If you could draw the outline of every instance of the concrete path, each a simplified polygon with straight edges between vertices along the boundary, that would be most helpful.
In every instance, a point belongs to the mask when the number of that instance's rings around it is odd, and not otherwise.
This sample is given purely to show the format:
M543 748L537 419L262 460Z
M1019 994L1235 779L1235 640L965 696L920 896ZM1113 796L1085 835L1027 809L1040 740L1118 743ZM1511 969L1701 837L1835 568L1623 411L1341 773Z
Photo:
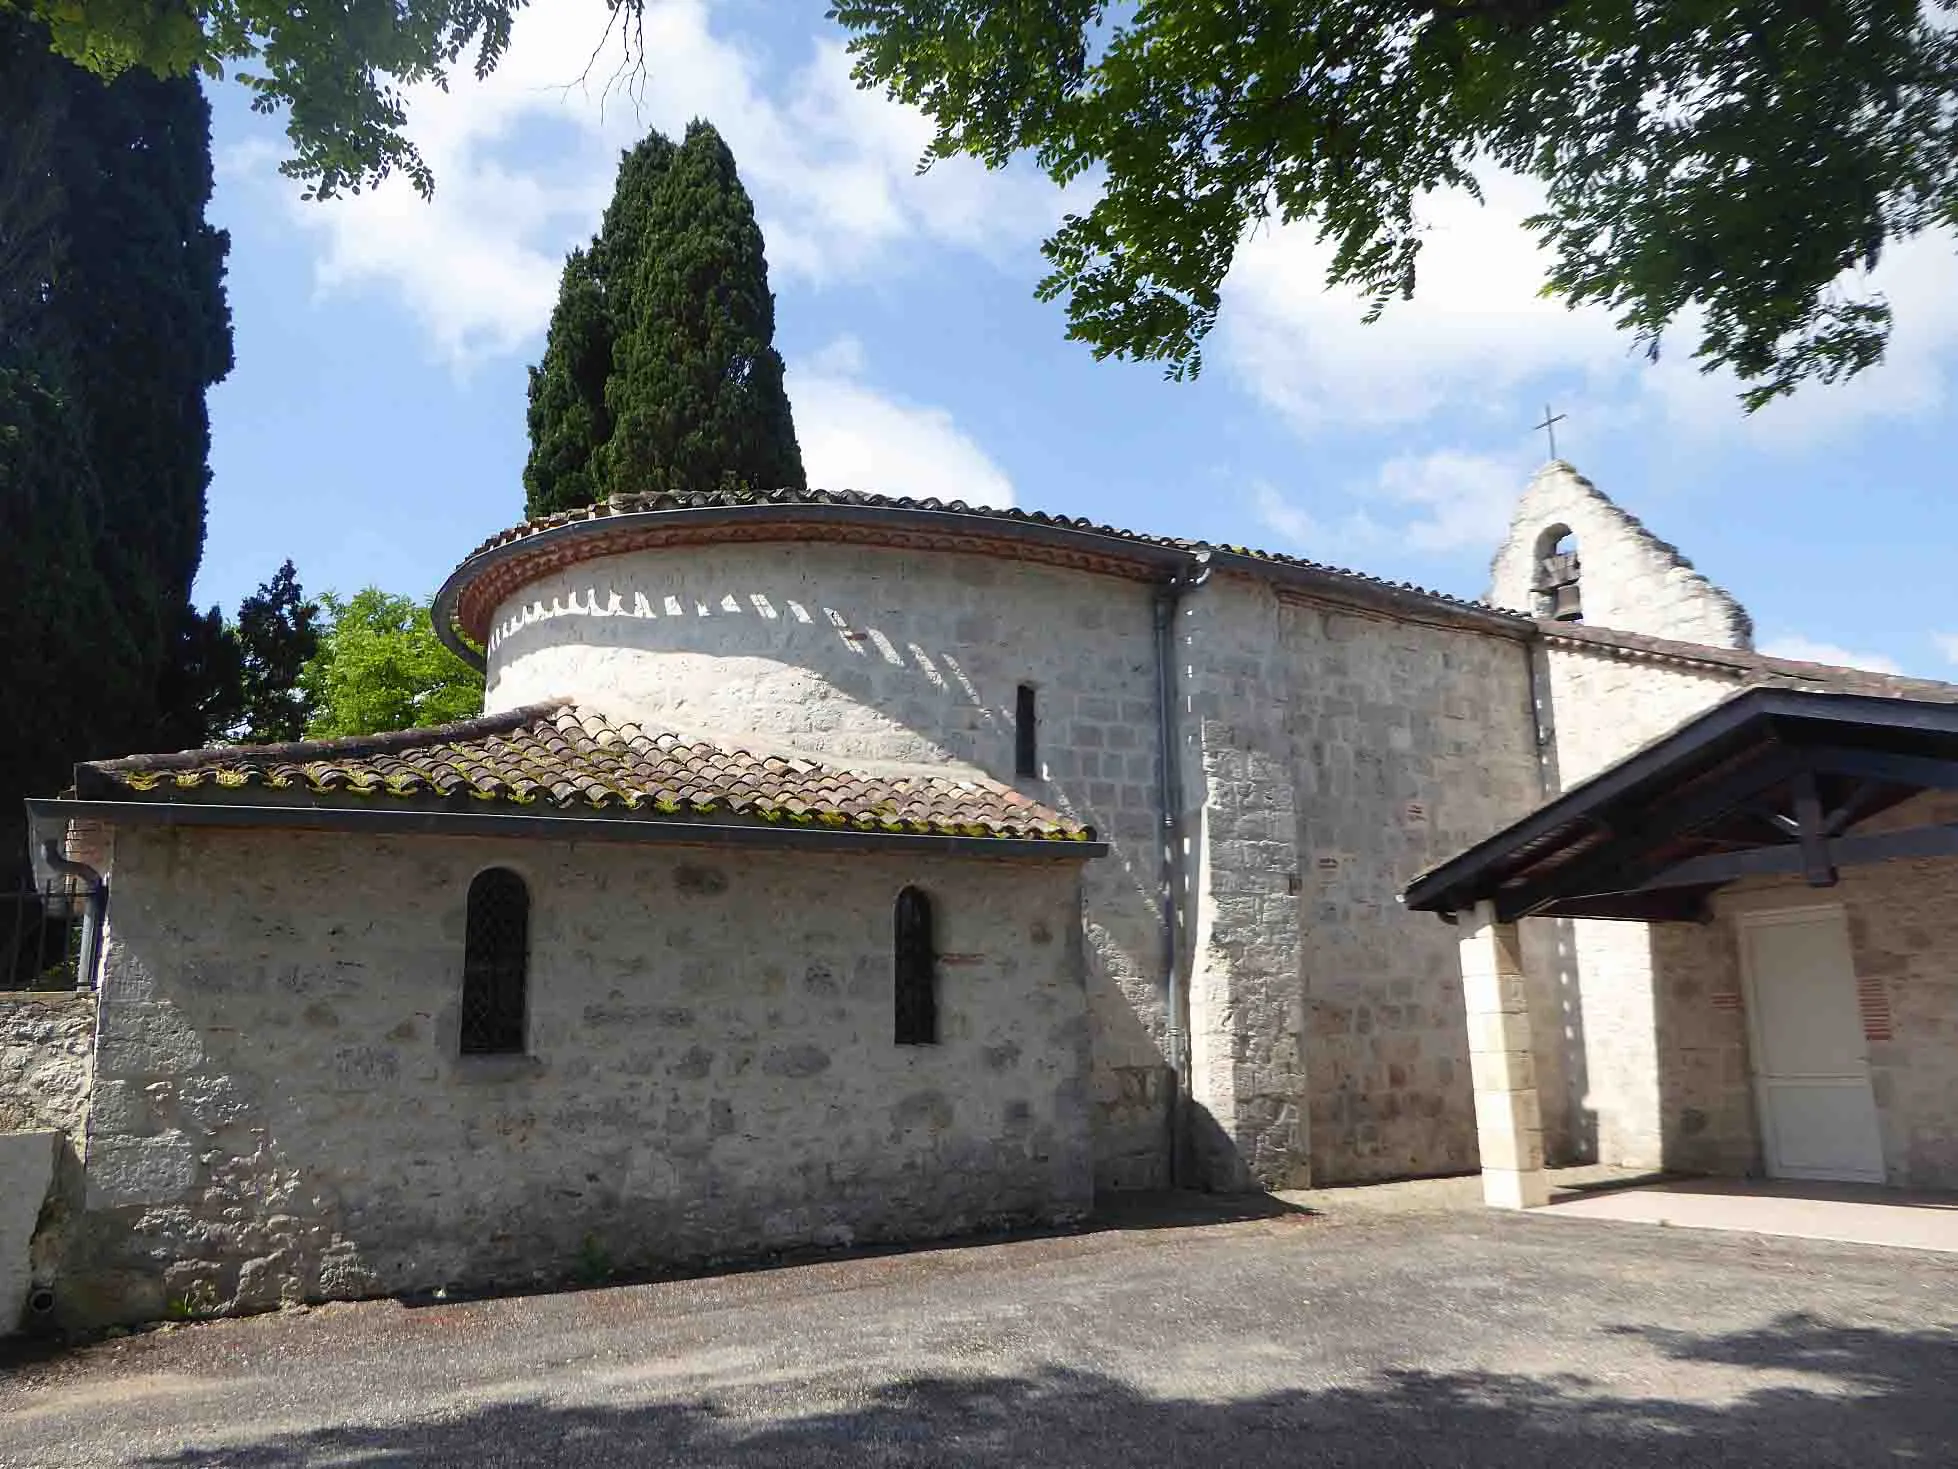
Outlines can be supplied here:
M1567 1197L1539 1212L1550 1218L1618 1221L1856 1243L1958 1254L1958 1195L1914 1195L1869 1186L1685 1179Z
M0 1466L29 1466L385 1466L872 1466L1302 1469L1838 1469L1958 1463L1958 1263L1943 1255L1485 1212L1370 1213L1349 1194L1327 1212L1195 1224L1170 1212L1091 1233L835 1261L726 1277L441 1305L378 1302L168 1329L0 1365Z

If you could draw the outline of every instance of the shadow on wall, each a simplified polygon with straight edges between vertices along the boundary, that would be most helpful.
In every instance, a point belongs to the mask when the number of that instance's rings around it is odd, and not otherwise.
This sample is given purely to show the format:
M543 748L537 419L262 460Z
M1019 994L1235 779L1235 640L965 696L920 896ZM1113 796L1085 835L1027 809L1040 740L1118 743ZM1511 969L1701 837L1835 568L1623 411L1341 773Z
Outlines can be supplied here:
M1547 1161L1556 1166L1598 1162L1599 1152L1598 1113L1585 1103L1591 1092L1582 983L1573 925L1569 919L1525 920L1523 932L1532 980L1530 1005L1533 1047L1540 1061L1551 1063L1538 1074ZM1540 791L1546 803L1562 794L1564 788L1548 654L1540 644L1530 649Z
M1572 922L1566 918L1525 920L1526 961L1532 974L1531 997L1532 1042L1538 1061L1538 1082L1547 1162L1554 1167L1598 1162L1598 1113L1585 1103L1590 1091L1580 972Z
M1619 1393L1577 1371L1540 1375L1389 1370L1361 1385L1223 1401L1154 1396L1116 1378L1054 1366L1017 1376L915 1376L862 1393L858 1383L768 1380L733 1397L612 1407L505 1401L436 1422L325 1430L127 1461L152 1466L222 1463L254 1469L357 1462L367 1467L493 1463L709 1463L718 1465L925 1464L991 1469L1042 1463L1133 1469L1211 1463L1242 1465L1442 1466L1564 1469L1570 1465L1671 1469L1695 1465L1832 1466L1894 1462L1951 1463L1958 1454L1958 1419L1949 1392L1954 1344L1951 1332L1849 1328L1796 1314L1758 1331L1704 1336L1624 1326L1677 1365L1714 1364L1757 1371L1763 1380L1735 1398L1691 1400L1639 1384ZM803 1395L852 1405L796 1414ZM1661 1381L1692 1381L1690 1370Z
M1101 1187L1158 1187L1168 1183L1166 1113L1171 1086L1161 1037L1160 830L1153 629L1146 588L1136 584L955 561L946 574L912 584L902 561L858 587L847 564L829 585L786 552L779 569L726 577L710 570L553 579L492 630L493 660L532 697L563 695L555 649L673 659L664 672L628 672L629 656L614 664L626 692L610 716L627 719L636 703L648 727L733 740L752 735L844 766L868 759L969 765L1094 827L1112 848L1087 871L1086 968L1097 1046L1094 1109ZM1039 778L1016 775L1019 690L1035 690ZM710 658L773 665L765 690L749 679L714 677ZM543 654L551 673L523 669L524 659Z
M810 721L806 730L770 730L753 720L756 692L726 680L687 689L680 680L642 680L641 698L657 685L674 729L686 735L759 733L841 764L860 759L967 763L1096 828L1114 847L1127 895L1154 908L1158 887L1153 841L1157 828L1153 649L1146 609L1120 608L1135 619L1136 666L1111 670L1107 654L1069 673L1094 677L1119 705L1118 691L1148 696L1152 707L1103 711L1087 707L1096 691L1054 677L1055 646L1067 643L1072 629L1046 626L1037 644L996 613L981 611L935 618L888 613L900 630L890 633L847 611L773 588L659 594L595 579L567 596L534 601L496 627L491 648L504 669L543 649L563 646L664 655L761 659L810 676L814 686L797 689L797 717ZM1016 776L1016 706L1019 687L1030 680L1038 692L1040 778ZM906 620L945 623L953 638L934 637L930 648L901 626ZM837 721L823 728L814 707L832 705ZM1118 751L1111 732L1129 730ZM575 619L575 636L560 625Z

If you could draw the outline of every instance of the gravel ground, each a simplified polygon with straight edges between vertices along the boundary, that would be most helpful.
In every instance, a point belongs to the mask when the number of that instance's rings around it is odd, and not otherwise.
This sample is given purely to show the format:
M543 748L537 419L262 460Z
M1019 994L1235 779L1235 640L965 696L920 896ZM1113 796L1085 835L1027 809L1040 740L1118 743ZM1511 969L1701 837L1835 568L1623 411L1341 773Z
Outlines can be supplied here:
M824 1262L716 1278L437 1305L378 1302L162 1330L0 1365L0 1465L802 1465L1361 1466L1849 1466L1958 1464L1958 1263L1946 1257L1805 1242L1489 1214L1334 1208L1331 1213L1191 1224L1189 1212L1135 1213L1098 1232Z

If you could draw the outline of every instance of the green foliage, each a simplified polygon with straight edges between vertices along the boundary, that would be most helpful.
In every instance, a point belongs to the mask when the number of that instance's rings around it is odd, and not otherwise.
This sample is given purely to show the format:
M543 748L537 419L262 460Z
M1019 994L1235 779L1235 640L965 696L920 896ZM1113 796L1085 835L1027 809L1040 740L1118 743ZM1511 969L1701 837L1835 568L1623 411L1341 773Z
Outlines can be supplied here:
M967 153L994 165L1027 151L1058 181L1102 169L1102 197L1048 240L1044 299L1067 298L1069 334L1105 355L1166 361L1171 377L1197 374L1226 271L1247 231L1271 219L1308 222L1334 249L1328 282L1364 291L1378 310L1415 289L1426 190L1474 186L1472 168L1495 164L1545 181L1549 207L1530 224L1551 251L1550 290L1573 303L1602 302L1652 355L1667 330L1694 321L1703 367L1732 367L1754 408L1810 378L1833 382L1880 359L1892 321L1888 304L1849 285L1893 243L1958 220L1958 0L1389 0L1149 0L833 0L830 14L852 32L858 80L923 107L939 124L928 158ZM426 195L434 179L404 131L404 88L446 81L460 61L480 80L502 59L519 0L403 0L382 7L294 7L263 0L0 0L0 15L39 17L55 50L106 79L139 66L161 76L234 74L262 112L285 111L294 156L281 167L323 197L372 185L398 168ZM597 398L571 391L596 340L570 324L562 372L545 362L552 432L532 439L544 458L533 503L587 503L589 446L611 437ZM637 62L645 0L607 0ZM37 231L0 176L0 213L34 249ZM0 221L0 271L11 244Z
M473 50L469 68L479 80L495 67L507 47L512 20L521 0L404 0L388 5L292 5L266 0L190 0L162 6L149 0L0 0L0 11L24 12L45 24L54 52L106 80L138 67L160 77L231 76L253 92L253 109L265 114L285 110L294 156L281 167L288 175L309 181L312 196L360 190L400 168L425 196L432 190L432 175L404 134L404 89L419 83L444 84L453 66Z
M304 734L311 711L300 682L305 665L320 652L319 605L305 598L292 561L288 558L270 580L240 604L235 635L239 650L239 738L251 744L299 740Z
M534 517L598 502L604 496L597 457L611 435L611 417L605 405L605 385L611 371L612 325L605 308L605 294L591 253L575 249L566 261L541 363L530 369L528 419L531 447L523 474L528 515Z
M102 533L102 496L72 400L35 371L0 367L0 629L0 763L0 890L15 872L25 845L15 839L24 796L53 794L67 785L73 763L89 755L109 753L124 720L116 700L140 692L148 673L118 613L113 585L104 575L96 552Z
M609 1253L594 1233L589 1232L582 1238L574 1271L574 1277L581 1285L600 1286L611 1280L615 1273L615 1265Z
M710 124L694 122L680 146L655 133L623 155L614 197L588 250L574 251L567 261L543 359L530 373L530 455L524 474L528 514L540 516L593 503L610 495L736 483L763 489L806 484L774 336L774 319L761 234L731 154Z
M778 352L773 348L774 313L761 232L729 151L715 128L696 120L655 189L605 392L614 427L606 462L612 494L697 488L728 480L760 490L806 485Z
M164 751L202 748L225 740L235 731L242 718L242 655L238 638L215 605L202 614L193 605L182 607L170 650L157 686L156 705L143 746Z
M1811 378L1832 382L1880 359L1892 318L1884 300L1854 296L1844 278L1874 265L1887 245L1958 219L1958 43L1949 0L1834 0L1420 0L1156 0L1135 8L1074 0L836 0L830 13L850 30L858 80L925 108L938 125L928 158L970 154L995 167L1026 151L1058 182L1104 169L1101 197L1048 240L1043 299L1067 298L1069 333L1103 356L1163 360L1172 378L1198 373L1223 279L1248 231L1269 220L1307 222L1333 250L1328 283L1359 288L1379 310L1416 289L1422 194L1446 186L1475 190L1475 168L1497 165L1545 182L1548 207L1529 223L1550 250L1549 290L1573 304L1601 301L1653 356L1666 329L1696 321L1702 368L1731 367L1747 384L1751 409Z
M306 664L300 682L311 714L306 733L313 738L365 734L445 724L481 713L484 678L438 642L430 619L429 604L368 587L345 602L329 593L322 598L327 618L316 655Z
M226 237L203 221L211 186L207 108L196 83L135 73L110 84L55 57L40 26L0 0L0 630L0 890L12 887L25 856L20 799L62 790L76 761L201 740L210 688L199 681L223 656L222 618L201 618L186 606L202 547L208 432L203 393L230 367L230 329L222 286ZM11 981L17 956L0 955L0 985Z

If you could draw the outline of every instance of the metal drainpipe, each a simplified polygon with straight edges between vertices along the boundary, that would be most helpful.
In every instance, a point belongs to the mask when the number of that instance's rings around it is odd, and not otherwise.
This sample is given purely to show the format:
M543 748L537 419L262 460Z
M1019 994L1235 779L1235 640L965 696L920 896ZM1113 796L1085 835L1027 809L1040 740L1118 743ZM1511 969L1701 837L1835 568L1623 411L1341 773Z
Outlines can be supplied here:
M1544 646L1539 635L1524 642L1533 738L1533 761L1536 771L1540 800L1548 800L1552 795L1550 775L1547 764L1550 753L1550 739L1545 720L1542 700L1543 678L1538 669L1538 652Z
M107 885L100 873L88 864L70 859L62 852L60 842L55 839L44 839L41 853L49 867L55 871L80 880L86 888L87 897L77 971L77 988L97 989L97 962L107 898Z
M1154 602L1158 696L1159 797L1162 811L1161 889L1166 1036L1171 1085L1168 1112L1170 1186L1180 1187L1187 1173L1184 1102L1189 1059L1187 996L1180 978L1180 904L1182 889L1182 789L1177 726L1174 621L1184 593L1203 584L1210 574L1209 552L1198 551L1190 563L1156 586Z

